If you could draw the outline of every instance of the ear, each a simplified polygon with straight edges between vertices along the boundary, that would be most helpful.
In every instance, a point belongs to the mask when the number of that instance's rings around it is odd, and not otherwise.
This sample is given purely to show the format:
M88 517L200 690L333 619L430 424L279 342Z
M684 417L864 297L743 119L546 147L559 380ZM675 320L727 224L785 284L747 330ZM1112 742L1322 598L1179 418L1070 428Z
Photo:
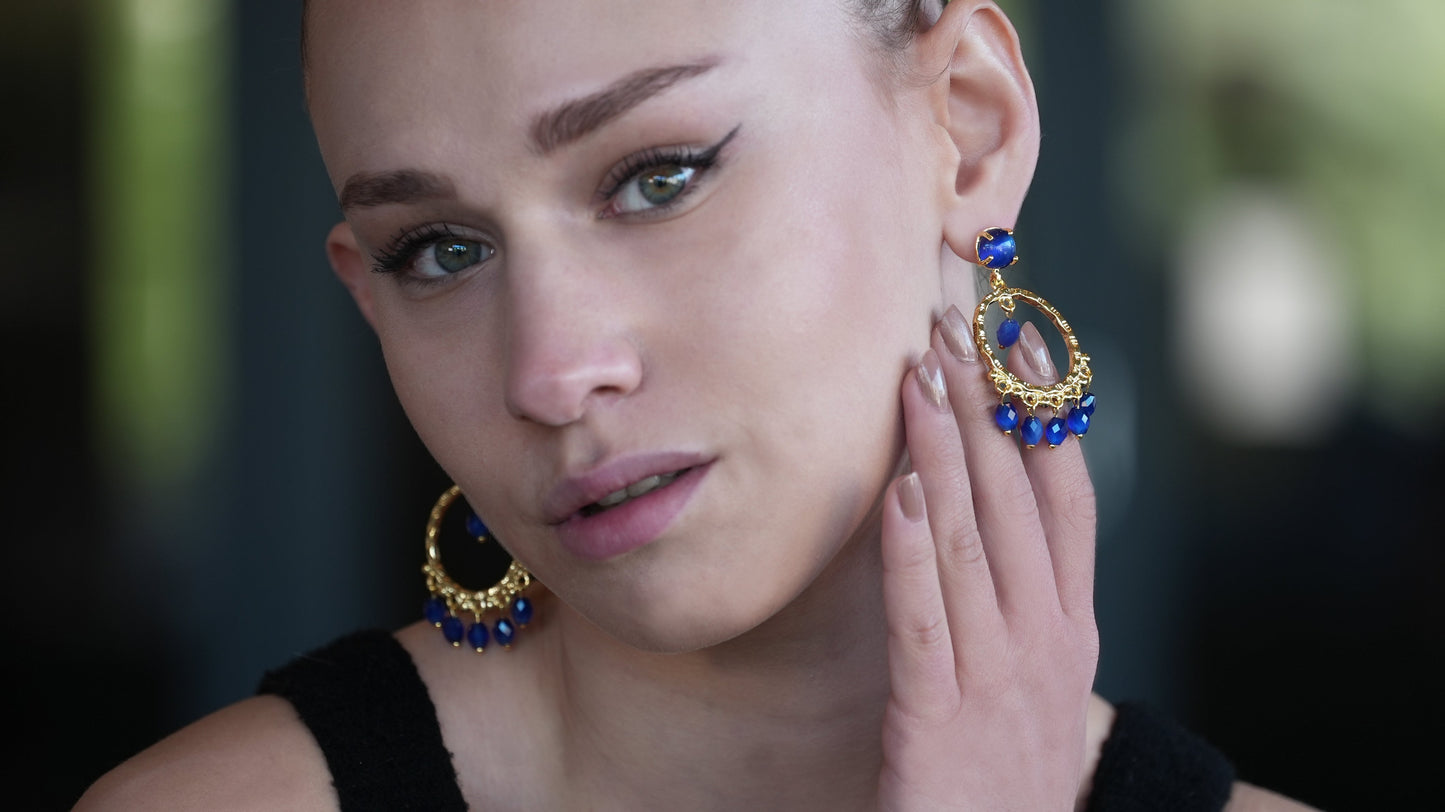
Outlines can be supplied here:
M371 291L373 276L349 225L343 221L333 226L326 239L326 253L333 271L353 297L363 317L372 328L376 329Z
M944 199L944 239L956 255L972 260L977 233L992 226L1013 228L1033 176L1038 156L1040 133L1036 98L1014 27L1000 9L987 0L954 0L945 7L937 23L920 35L915 52L924 63L916 67L932 80L929 99L935 122L951 145L941 170Z

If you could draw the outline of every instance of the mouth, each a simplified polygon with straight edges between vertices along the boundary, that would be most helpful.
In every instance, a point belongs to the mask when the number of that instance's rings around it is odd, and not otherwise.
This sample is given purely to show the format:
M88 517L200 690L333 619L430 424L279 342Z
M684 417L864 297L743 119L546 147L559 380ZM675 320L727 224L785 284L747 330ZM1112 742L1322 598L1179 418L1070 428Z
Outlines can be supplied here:
M555 526L576 519L588 519L617 509L672 485L678 480L709 466L714 459L695 452L683 451L663 451L619 456L591 470L582 472L558 482L546 496L541 507L542 518L547 524Z
M555 533L560 546L583 561L601 562L648 545L664 535L693 500L716 461L689 454L644 455L620 460L580 478L564 482L554 498Z
M694 467L689 467L663 474L649 476L606 495L594 502L583 506L578 512L584 517L592 517L671 484L679 477L691 471Z

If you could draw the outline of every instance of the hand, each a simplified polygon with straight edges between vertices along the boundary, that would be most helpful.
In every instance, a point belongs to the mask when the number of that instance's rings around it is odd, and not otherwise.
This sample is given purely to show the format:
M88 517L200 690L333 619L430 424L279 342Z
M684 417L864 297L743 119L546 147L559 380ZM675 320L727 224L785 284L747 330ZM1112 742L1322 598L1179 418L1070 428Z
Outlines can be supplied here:
M896 481L885 496L882 545L891 688L883 729L883 766L879 781L880 810L1070 810L1079 802L1085 747L1086 716L1099 652L1093 606L1095 509L1093 492L1077 437L1056 448L1023 449L993 423L998 399L973 346L970 324L951 307L916 371L903 384L905 427L913 472ZM1014 346L1009 367L1030 382L1046 384L1057 378L1036 329L1026 325L1028 347ZM1035 348L1043 353L1032 369L1025 361Z

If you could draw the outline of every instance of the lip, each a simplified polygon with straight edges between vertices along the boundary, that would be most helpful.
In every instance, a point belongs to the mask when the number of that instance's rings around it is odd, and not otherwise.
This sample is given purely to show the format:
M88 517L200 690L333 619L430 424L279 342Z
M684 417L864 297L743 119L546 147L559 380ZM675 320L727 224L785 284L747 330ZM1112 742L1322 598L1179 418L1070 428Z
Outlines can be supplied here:
M547 523L556 527L561 545L577 557L588 560L603 560L646 545L661 535L685 506L710 469L713 460L691 453L662 453L640 455L611 461L584 475L567 479L557 485L543 504ZM690 469L671 483L599 513L584 515L581 509L609 494L648 477L683 470Z
M651 476L665 474L710 463L710 459L696 453L684 452L661 452L632 455L611 460L584 474L568 478L557 484L544 500L542 513L544 521L550 525L558 525L570 519L583 508L616 491Z

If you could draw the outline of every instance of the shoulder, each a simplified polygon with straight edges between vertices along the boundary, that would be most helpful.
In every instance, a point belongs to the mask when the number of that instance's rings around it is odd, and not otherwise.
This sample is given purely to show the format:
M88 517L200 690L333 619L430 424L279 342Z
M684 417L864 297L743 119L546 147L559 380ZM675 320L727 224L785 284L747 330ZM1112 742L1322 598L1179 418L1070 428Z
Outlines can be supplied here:
M1224 812L1318 812L1317 809L1269 790L1243 782L1236 782Z
M75 812L92 812L98 810L211 809L243 810L254 809L336 810L337 802L323 754L288 702L276 696L256 696L223 708L179 730L110 771L89 788L74 808Z

